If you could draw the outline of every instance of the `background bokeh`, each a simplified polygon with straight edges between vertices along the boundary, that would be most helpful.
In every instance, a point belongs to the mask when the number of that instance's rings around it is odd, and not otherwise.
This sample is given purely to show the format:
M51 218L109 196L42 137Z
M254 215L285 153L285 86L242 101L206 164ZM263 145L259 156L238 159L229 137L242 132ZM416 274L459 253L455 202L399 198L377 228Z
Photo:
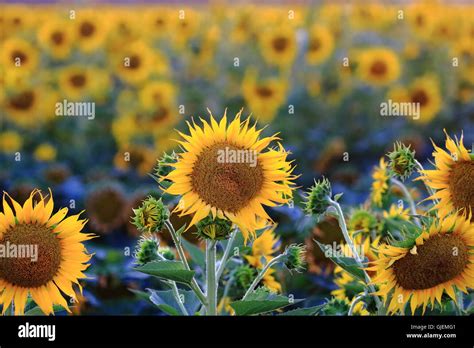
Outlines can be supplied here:
M0 101L0 187L22 203L34 188L52 189L57 206L66 206L76 213L86 209L87 230L101 236L87 245L95 254L81 305L74 308L77 314L146 314L157 312L148 302L137 297L130 289L144 289L152 281L131 270L133 259L131 255L139 234L129 221L133 210L148 194L159 193L155 181L148 175L163 152L176 149L176 129L186 130L186 121L208 117L207 107L219 119L226 109L230 116L242 109L265 128L264 134L280 133L285 147L291 150L302 190L323 174L330 179L335 192L344 192L343 204L356 206L366 200L370 192L372 169L397 140L411 145L424 164L433 151L430 138L438 143L444 138L443 129L458 136L464 131L466 147L470 148L474 137L474 7L466 3L419 2L406 4L370 2L341 3L319 2L258 4L212 1L150 4L0 4ZM297 193L294 207L275 208L270 214L279 224L277 231L282 244L307 241L310 255L308 271L293 277L284 272L278 275L285 291L304 298L310 303L320 303L334 288L331 272L311 241L316 236L327 242L340 238L333 222L327 221L316 227L310 224L298 204L301 196ZM381 104L388 101L420 103L421 118L381 116ZM72 117L56 115L56 103L65 101L95 103L95 117ZM186 238L198 244L191 231Z

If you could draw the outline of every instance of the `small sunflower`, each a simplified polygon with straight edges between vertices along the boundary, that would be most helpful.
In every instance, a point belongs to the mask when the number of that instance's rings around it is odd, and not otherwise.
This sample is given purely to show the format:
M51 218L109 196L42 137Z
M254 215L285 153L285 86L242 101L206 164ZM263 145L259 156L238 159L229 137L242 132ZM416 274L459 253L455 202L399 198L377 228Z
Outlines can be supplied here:
M132 169L136 170L139 174L143 176L149 174L156 162L155 152L151 149L145 146L141 145L133 145L135 146L125 147L120 149L117 153L114 158L114 163L117 168L122 169Z
M381 158L379 162L379 166L375 167L372 176L373 180L371 194L371 201L377 206L381 207L383 204L383 200L388 191L389 187L389 173L387 167L387 163L384 158Z
M272 64L282 67L287 67L291 65L295 58L297 50L296 33L294 29L288 26L280 26L268 29L262 33L259 39L261 52L266 62Z
M358 66L357 68L360 78L364 81L375 86L386 86L395 81L399 78L401 69L399 58L393 50L383 47L379 47L375 48L370 48L361 52L358 58Z
M46 49L49 54L54 58L63 60L69 57L74 40L74 32L67 21L52 20L45 23L38 31L38 40L41 46Z
M123 211L127 204L126 198L121 187L111 184L93 190L87 197L85 204L90 220L91 227L96 231L105 234L110 233L115 229L121 226L124 222L123 215L124 217Z
M463 146L463 136L459 139L454 140L446 133L446 145L447 152L433 143L435 150L433 154L436 169L432 170L424 170L420 178L430 187L437 191L429 198L434 200L439 198L439 202L434 207L438 212L439 217L443 218L454 212L460 211L465 215L473 213L474 201L474 161L471 153Z
M52 145L48 143L42 143L35 149L33 155L36 160L44 162L50 162L55 160L57 155L57 151L55 147Z
M83 273L89 266L89 261L92 255L88 254L83 242L95 236L80 232L87 221L79 219L79 215L75 215L65 218L68 210L64 207L53 215L54 201L50 191L49 199L42 196L40 191L34 190L22 206L5 193L3 197L3 210L0 214L0 244L8 243L18 245L38 245L38 258L36 262L23 258L0 258L0 302L3 306L3 315L12 303L14 305L15 315L23 315L29 294L45 314L54 314L53 305L58 304L69 312L68 304L61 292L71 297L77 301L77 296L73 286L73 282L83 291L77 279L86 278ZM7 202L5 196L9 197L15 213Z
M29 42L19 38L11 38L4 41L2 45L1 54L2 62L6 69L17 69L23 72L31 72L35 70L38 64L39 59L37 49Z
M94 13L91 9L86 11L79 11L75 20L74 36L77 40L78 45L80 50L86 53L90 53L100 48L106 39L108 30L106 21L102 20L98 13Z
M286 99L287 88L285 82L277 78L269 78L257 81L257 77L254 71L248 71L245 75L242 85L242 93L247 104L252 112L254 117L260 121L267 122L271 121L276 115L279 109L285 101Z
M409 102L420 104L420 117L417 121L424 123L427 123L431 121L441 109L442 105L442 98L439 86L439 80L434 76L429 75L416 78L409 87L408 96Z
M334 38L330 30L323 26L319 25L315 25L309 30L308 47L306 59L309 64L319 64L325 61L332 53L334 49Z
M386 301L391 296L388 308L389 313L402 312L408 303L413 314L418 307L423 306L423 314L428 304L434 307L437 301L441 305L443 292L447 294L456 303L455 288L467 293L467 288L474 288L474 255L470 251L474 246L474 226L469 220L457 215L452 215L444 219L432 222L430 226L421 229L415 240L409 242L404 240L403 246L390 245L384 244L379 248L377 260L372 262L368 270L377 272L376 277L372 277L372 282L380 287L378 292Z
M266 230L258 237L252 242L252 248L251 255L246 255L245 257L251 266L261 270L264 266L261 259L265 259L267 263L273 258L273 254L278 251L279 247L279 239L275 236L274 231L276 226ZM272 291L277 292L281 292L281 284L276 280L274 276L275 270L270 268L265 274L262 280L262 282L266 287Z
M88 95L92 83L93 77L91 70L83 67L73 65L75 66L70 66L60 72L59 77L59 87L66 97L72 100L80 100L84 98L84 96Z
M20 134L14 131L5 131L0 133L0 152L5 153L14 153L22 148L23 144L23 139Z
M190 135L180 134L184 140L180 142L184 150L180 154L174 170L161 179L172 181L171 186L164 191L169 194L182 196L176 211L183 215L194 214L190 227L212 213L213 217L227 218L239 226L246 240L249 235L255 236L255 230L262 221L272 221L262 206L274 206L288 203L292 196L294 175L291 174L294 168L286 159L288 154L280 143L278 148L267 148L271 142L278 139L275 135L259 139L261 131L250 125L250 117L243 121L240 120L242 109L228 126L225 113L219 124L211 114L210 123L202 119L203 127L188 122ZM244 160L235 163L222 159L222 153L245 153L255 157L256 161Z
M170 82L166 81L152 81L145 84L138 94L141 104L146 110L155 109L157 105L168 105L174 103L176 96L176 89L174 85Z

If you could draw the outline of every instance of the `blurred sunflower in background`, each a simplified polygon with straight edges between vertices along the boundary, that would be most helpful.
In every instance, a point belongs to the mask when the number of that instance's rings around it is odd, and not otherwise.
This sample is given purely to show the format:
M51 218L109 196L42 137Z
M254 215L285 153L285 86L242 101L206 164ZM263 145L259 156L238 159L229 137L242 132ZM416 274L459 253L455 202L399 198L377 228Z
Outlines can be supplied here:
M420 117L417 121L424 123L430 122L437 114L441 109L442 103L442 99L439 87L439 81L434 75L428 75L417 78L413 81L409 87L408 92L408 99L410 102L419 104L420 108Z
M12 70L17 69L17 70L25 73L29 73L35 70L39 62L38 51L31 43L23 39L14 37L3 41L2 46L1 54L2 62L6 69Z
M297 53L296 32L289 26L282 25L270 28L262 32L259 36L259 41L261 53L266 62L279 66L283 68L290 66L293 62Z
M357 59L358 63L357 71L360 78L364 81L376 86L385 86L395 81L399 78L401 70L400 62L398 57L392 49L384 47L372 47L361 51Z
M107 36L108 30L108 26L106 21L102 20L98 13L92 10L84 10L82 11L77 11L77 17L73 20L74 26L74 37L77 41L78 46L81 51L85 53L90 53L102 46Z
M39 190L34 190L22 206L10 197L11 207L7 202L4 193L3 200L3 211L0 215L0 239L3 244L9 243L17 245L38 245L38 258L35 263L26 258L0 258L0 302L3 306L3 315L13 304L15 315L23 315L29 294L45 315L54 314L53 305L58 304L69 312L68 301L62 296L61 292L77 301L77 296L72 284L75 284L83 291L77 279L87 278L83 272L88 268L91 257L87 252L83 242L93 238L92 234L80 233L86 221L79 219L79 215L66 216L68 209L64 207L53 215L54 203L51 191L48 197L44 197Z
M75 39L74 37L74 33L70 24L64 20L52 20L45 23L38 31L38 42L54 59L65 60L70 56Z
M319 25L314 25L309 29L308 46L306 55L306 59L309 64L319 64L323 62L328 59L333 52L335 44L334 42L334 38L331 32L327 27Z

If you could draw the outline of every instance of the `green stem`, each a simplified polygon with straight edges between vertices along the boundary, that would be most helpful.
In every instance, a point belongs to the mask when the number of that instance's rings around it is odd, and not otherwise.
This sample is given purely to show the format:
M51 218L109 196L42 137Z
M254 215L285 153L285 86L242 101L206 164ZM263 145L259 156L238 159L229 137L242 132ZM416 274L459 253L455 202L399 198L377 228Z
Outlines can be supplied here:
M180 259L184 265L187 270L191 270L186 258L185 254L180 238L177 234L173 226L169 220L165 221L165 225L170 233L174 243ZM203 292L199 286L196 280L193 278L190 286L202 304L206 305L207 301L205 296Z
M169 284L171 288L174 296L183 315L188 316L189 314L184 306L184 304L182 303L178 288L175 281L168 281L168 286ZM161 255L158 255L162 261L166 261L166 258Z
M269 261L265 266L259 273L250 286L246 292L242 300L246 300L247 297L253 292L255 288L263 278L266 272L274 265L281 261L287 255L283 254L280 254Z
M457 302L456 309L457 315L461 316L464 315L464 298L463 294L459 289L456 294L457 298Z
M417 215L416 207L412 197L408 190L404 184L398 180L394 178L389 179L391 180L392 184L393 184L401 189L407 201L408 201L411 213L414 217ZM415 218L416 223L419 227L421 224L418 218Z
M225 250L219 266L217 272L216 279L218 283L220 281L219 280L225 268L226 264L234 243L235 238L237 234L238 230L236 227L233 232L231 234L229 239Z
M329 197L327 197L331 205L331 206L335 208L338 216L337 218L345 240L349 246L351 250L355 260L362 271L363 271L366 282L371 294L372 293L376 292L375 287L371 284L371 280L366 270L352 240L349 235L343 212L341 206L335 201L334 201ZM376 304L379 313L383 313L383 305L378 296L373 294Z
M353 314L353 312L357 303L361 302L364 296L365 295L360 295L356 297L355 297L351 304L350 308L348 312L348 316L352 316Z
M217 296L216 261L216 242L212 241L206 240L206 271L207 293L207 315L217 315Z

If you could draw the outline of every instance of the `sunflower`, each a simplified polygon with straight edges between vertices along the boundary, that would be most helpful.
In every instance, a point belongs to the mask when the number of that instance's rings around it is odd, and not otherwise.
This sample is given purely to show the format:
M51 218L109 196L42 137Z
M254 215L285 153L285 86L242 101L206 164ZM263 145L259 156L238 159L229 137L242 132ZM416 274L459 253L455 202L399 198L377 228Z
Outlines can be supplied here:
M76 19L74 21L75 25L74 32L74 36L76 39L80 50L85 53L90 53L101 47L107 37L108 27L107 22L102 19L98 13L94 13L91 9L86 11L78 11Z
M358 59L358 65L357 70L360 78L364 81L375 86L386 86L395 81L399 78L401 69L399 58L393 50L383 47L378 47L374 48L370 48L360 52Z
M69 57L74 40L74 32L67 21L52 20L45 23L38 31L38 40L41 46L47 50L52 57L63 60Z
M423 180L426 185L437 191L429 198L434 200L439 199L439 203L434 206L441 218L445 217L454 212L460 211L465 215L473 212L474 202L474 161L471 153L463 146L463 136L459 139L453 140L446 132L446 141L445 145L448 152L439 147L433 143L435 150L433 154L436 169L432 170L424 170L419 179Z
M242 92L245 100L252 112L254 117L260 121L267 122L271 121L275 117L278 110L285 101L286 99L287 87L284 81L277 78L268 78L263 80L257 81L257 77L255 72L249 70L245 75L242 85Z
M433 30L433 27L435 23L435 19L431 11L432 4L424 3L418 3L412 5L408 7L407 12L407 19L410 26L414 33L421 38L425 39L429 38Z
M227 218L239 226L246 241L249 235L255 236L255 230L262 221L272 221L262 206L274 206L287 203L291 200L295 176L291 174L294 168L286 159L288 154L280 143L278 148L267 148L271 142L279 139L275 135L259 139L261 131L250 125L250 117L241 122L242 109L228 126L225 113L219 124L211 114L210 123L202 119L203 127L188 122L190 135L180 134L185 141L180 141L184 151L178 155L179 159L170 173L162 178L172 182L171 186L163 191L170 194L182 196L176 210L183 215L194 214L190 226L205 218L211 213L214 217ZM247 154L247 160L234 161L226 160L227 154L222 158L223 153L229 154L229 150L235 154ZM252 155L256 161L251 160Z
M77 300L76 293L72 286L73 282L83 291L77 279L86 278L83 271L90 267L88 263L91 257L82 243L94 237L92 234L80 233L86 221L79 219L79 215L75 215L65 218L68 208L63 208L53 214L54 201L51 192L48 198L43 196L40 191L34 190L22 206L5 193L3 199L3 211L0 215L0 244L23 245L38 245L38 257L36 263L24 258L0 258L0 302L3 306L3 315L12 303L16 315L22 315L29 295L45 314L54 314L53 305L58 304L69 312L68 304L61 292ZM5 196L9 197L15 213L7 202Z
M72 100L80 100L89 94L93 78L92 72L88 69L77 65L73 65L66 68L60 72L59 77L59 87L66 97Z
M39 59L37 49L29 42L19 38L11 38L4 41L2 45L1 54L2 62L6 70L13 69L17 69L23 72L31 72L35 70L38 64Z
M165 64L159 53L155 53L144 41L137 41L129 45L118 54L113 57L115 60L115 66L118 76L125 82L135 86L140 84L147 80L150 75L153 71L153 69L165 69L167 68L162 66Z
M252 242L252 246L251 255L246 255L245 257L250 265L258 269L262 269L264 266L261 259L265 259L267 262L271 260L273 256L272 256L279 248L279 242L278 237L275 236L274 232L276 225L271 228L266 230L258 237ZM272 291L277 292L281 292L281 284L276 280L274 276L275 270L270 268L265 274L262 280L262 282L266 287Z
M139 99L141 104L145 109L150 110L155 109L157 105L169 104L174 103L176 96L176 89L174 85L170 82L166 81L152 81L146 83L140 90L138 94Z
M410 85L408 93L409 102L420 104L420 117L417 121L424 123L431 121L441 109L442 103L442 99L439 87L439 81L435 76L427 75L415 79Z
M423 315L428 304L434 307L437 301L440 304L444 292L456 303L455 289L465 292L474 287L474 254L469 252L474 246L474 226L469 220L457 215L452 215L447 218L432 222L429 226L421 229L415 240L405 240L401 246L383 244L379 249L377 260L372 262L368 270L377 272L372 282L380 287L377 294L382 296L386 303L391 294L391 299L388 305L388 313L404 312L404 306L409 304L413 315L418 307L423 306Z
M399 220L408 221L409 219L409 215L410 213L408 208L404 209L403 206L392 204L389 209L388 211L383 211L383 217L386 219L395 219Z
M306 59L309 64L319 64L325 61L332 53L334 49L334 38L331 32L327 27L319 25L315 25L309 30L308 47Z
M56 159L57 151L55 147L50 144L46 143L42 143L35 149L33 155L36 160L46 162L50 162Z
M114 158L114 163L117 168L122 169L133 169L137 171L143 176L147 174L152 170L154 165L156 161L155 152L149 148L145 146L140 145L136 145L129 148L123 148L117 152Z
M145 22L148 29L149 34L152 38L159 39L166 38L173 23L170 19L172 14L169 8L162 6L164 7L160 7L152 8L145 12Z
M374 169L372 176L373 180L371 194L371 201L377 206L381 207L383 203L383 200L388 191L389 187L389 175L386 162L384 158L381 158L379 162L379 166Z
M0 152L7 153L14 153L20 150L23 144L23 140L19 133L18 133L14 131L5 131L0 133Z
M267 63L283 67L287 67L291 65L295 58L297 50L296 33L294 29L289 26L277 26L279 27L270 28L264 31L259 38L260 49L264 59Z

